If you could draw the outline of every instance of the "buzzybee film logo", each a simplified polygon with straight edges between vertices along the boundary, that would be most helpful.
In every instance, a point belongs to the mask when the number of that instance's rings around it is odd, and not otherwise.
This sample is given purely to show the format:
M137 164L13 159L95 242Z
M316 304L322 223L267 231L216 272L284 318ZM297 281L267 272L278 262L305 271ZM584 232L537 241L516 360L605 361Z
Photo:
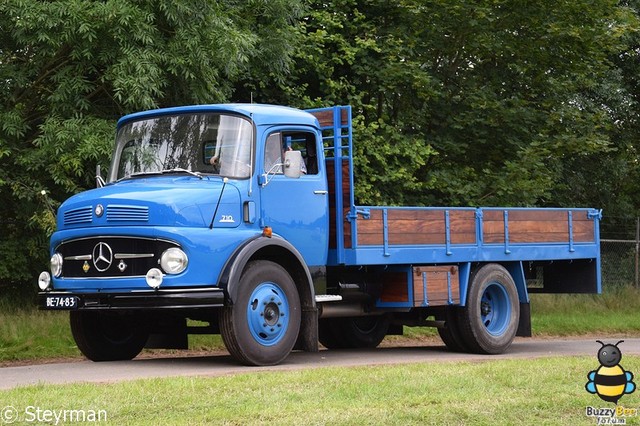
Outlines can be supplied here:
M633 381L634 375L630 371L626 371L620 364L622 354L618 346L623 340L615 344L607 344L597 341L601 346L597 354L600 365L596 370L590 371L587 375L588 381L585 385L586 391L597 396L604 401L616 404L615 406L601 407L586 406L585 415L596 420L597 425L608 424L627 425L627 418L638 417L638 408L627 408L617 404L619 399L626 394L632 394L637 387Z
M602 400L616 404L623 395L633 393L637 387L633 381L633 373L625 370L620 364L623 355L617 346L624 341L620 341L614 345L596 341L602 345L598 352L597 356L600 363L600 367L588 373L588 381L585 386L587 392L598 395Z

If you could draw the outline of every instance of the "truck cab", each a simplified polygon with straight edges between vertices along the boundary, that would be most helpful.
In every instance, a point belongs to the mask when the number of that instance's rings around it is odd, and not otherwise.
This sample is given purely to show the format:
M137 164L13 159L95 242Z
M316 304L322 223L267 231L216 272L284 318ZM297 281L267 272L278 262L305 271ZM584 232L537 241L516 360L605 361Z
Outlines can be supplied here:
M231 307L237 302L239 281L249 263L259 260L289 269L287 274L295 277L295 293L304 295L296 305L297 315L311 316L304 324L314 324L316 312L310 270L324 271L328 253L328 192L322 139L317 120L311 114L286 107L232 104L173 108L133 114L119 119L111 167L104 186L72 196L60 207L57 218L57 231L51 238L51 274L44 273L41 278L41 303L44 308L71 309L72 332L84 354L93 359L127 358L140 349L145 336L164 333L162 324L167 323L170 329L184 330L186 318L211 320L210 332L218 332L219 323L212 309ZM118 334L119 329L140 337L122 354L103 354L106 340L128 340ZM293 342L297 341L299 325L290 325L294 333L270 332L261 342L268 344L286 334ZM317 347L311 330L311 339L301 339L311 351ZM110 332L117 333L113 338L94 336ZM259 336L263 327L257 326L254 335Z

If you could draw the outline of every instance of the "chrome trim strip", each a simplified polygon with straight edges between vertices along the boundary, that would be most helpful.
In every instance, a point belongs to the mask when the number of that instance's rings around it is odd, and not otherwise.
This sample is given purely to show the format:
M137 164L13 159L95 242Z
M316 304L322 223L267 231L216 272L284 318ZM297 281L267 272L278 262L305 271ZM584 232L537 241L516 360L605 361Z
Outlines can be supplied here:
M77 260L75 261L87 260L87 261L92 259L92 255L90 254L86 255L70 256L64 257L64 260Z
M152 258L156 255L152 253L148 253L132 254L123 253L121 254L114 254L114 259L128 259L147 258Z

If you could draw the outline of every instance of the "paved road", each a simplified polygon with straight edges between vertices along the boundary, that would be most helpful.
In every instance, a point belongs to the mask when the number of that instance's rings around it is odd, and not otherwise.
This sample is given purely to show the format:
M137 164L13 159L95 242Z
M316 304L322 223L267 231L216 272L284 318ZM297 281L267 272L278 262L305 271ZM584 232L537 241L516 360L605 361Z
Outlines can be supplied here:
M574 340L543 340L518 338L506 354L490 356L450 353L436 343L426 347L401 347L355 350L328 351L324 349L318 353L295 352L280 365L269 367L246 367L237 365L229 355L198 356L166 358L138 359L132 361L95 363L87 361L81 361L0 368L0 390L40 383L58 384L77 382L89 382L106 383L143 378L181 376L215 376L262 371L280 371L335 366L354 366L430 362L463 361L487 361L503 359L532 358L550 356L590 355L597 362L596 355L600 346L594 339ZM629 338L620 345L623 355L628 354L640 355L640 338ZM618 338L609 338L604 343L617 343Z

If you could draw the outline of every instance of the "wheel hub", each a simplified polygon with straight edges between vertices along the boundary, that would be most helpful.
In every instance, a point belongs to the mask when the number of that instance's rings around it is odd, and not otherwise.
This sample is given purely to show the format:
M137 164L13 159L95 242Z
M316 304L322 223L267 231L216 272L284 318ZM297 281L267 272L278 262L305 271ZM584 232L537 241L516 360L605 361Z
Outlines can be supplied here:
M508 325L511 309L511 305L507 294L502 284L497 282L489 284L483 293L480 304L480 310L481 320L489 333L493 335L498 335L502 334Z
M277 324L280 317L280 313L279 309L277 305L273 303L269 303L264 310L264 316L265 322L268 326L272 326Z
M482 302L481 305L481 314L482 316L486 316L490 314L492 310L490 304L486 302Z
M289 310L287 298L284 293L277 284L270 282L266 282L257 286L250 297L247 309L247 317L249 329L254 339L261 344L265 346L270 346L275 344L285 335L289 322Z

